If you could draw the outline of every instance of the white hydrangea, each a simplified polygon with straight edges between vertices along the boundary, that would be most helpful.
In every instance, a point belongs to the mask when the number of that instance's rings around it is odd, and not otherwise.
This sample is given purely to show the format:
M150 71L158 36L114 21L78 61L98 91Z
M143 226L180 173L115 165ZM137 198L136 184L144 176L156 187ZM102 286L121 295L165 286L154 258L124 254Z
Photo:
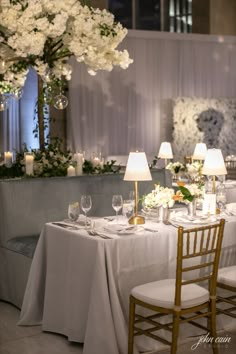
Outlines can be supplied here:
M174 190L170 188L164 187L162 187L158 185L156 185L154 190L150 193L145 196L143 203L144 207L151 209L157 208L161 206L165 208L169 207L173 207L173 206L175 202L173 196L174 198Z

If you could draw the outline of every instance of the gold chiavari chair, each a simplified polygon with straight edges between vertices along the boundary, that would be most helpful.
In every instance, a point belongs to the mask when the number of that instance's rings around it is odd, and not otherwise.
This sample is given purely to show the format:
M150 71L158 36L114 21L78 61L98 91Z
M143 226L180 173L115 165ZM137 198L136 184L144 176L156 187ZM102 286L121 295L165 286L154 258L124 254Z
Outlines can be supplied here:
M236 318L236 265L232 266L231 266L219 269L217 283L217 288L227 290L227 294L225 295L221 294L217 290L217 304L221 303L223 303L229 305L223 309L224 308L221 308L217 305L217 314L223 314Z
M225 220L221 219L219 223L191 229L178 228L177 262L176 269L176 279L167 279L144 284L133 288L130 296L128 354L133 354L134 337L143 335L171 346L171 354L177 353L177 342L179 330L179 325L183 323L189 323L199 328L209 331L212 337L216 339L216 287L218 267L224 229ZM161 328L170 332L171 336L169 340L156 334ZM207 326L204 326L196 321L194 321L203 318L207 318ZM218 354L218 349L215 340L212 340L213 353ZM169 322L163 324L162 317L168 315L167 320L171 318ZM198 285L199 282L208 282L208 288Z

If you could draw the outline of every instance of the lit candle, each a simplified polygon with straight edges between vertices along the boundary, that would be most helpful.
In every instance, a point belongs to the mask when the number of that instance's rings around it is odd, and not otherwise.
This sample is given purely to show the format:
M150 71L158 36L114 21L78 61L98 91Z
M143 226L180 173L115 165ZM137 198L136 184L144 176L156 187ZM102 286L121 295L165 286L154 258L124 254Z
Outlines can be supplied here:
M67 169L67 176L72 177L70 176L75 176L75 168L73 166L69 166Z
M13 156L12 152L9 151L4 153L4 158L6 167L10 168L12 165L12 160Z
M26 153L25 156L25 171L26 175L33 175L34 173L33 169L34 165L34 155L30 153Z
M100 166L100 159L98 157L94 157L92 162L93 166L93 167L97 167Z
M73 159L75 162L76 160L77 166L76 164L75 171L77 176L82 175L83 171L83 154L81 153L75 153Z

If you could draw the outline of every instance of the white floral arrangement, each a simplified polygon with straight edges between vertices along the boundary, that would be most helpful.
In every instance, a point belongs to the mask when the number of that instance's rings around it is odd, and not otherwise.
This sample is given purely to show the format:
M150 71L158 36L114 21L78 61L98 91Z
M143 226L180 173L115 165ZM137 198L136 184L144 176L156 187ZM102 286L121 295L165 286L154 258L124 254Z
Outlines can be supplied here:
M178 162L170 162L166 167L167 170L171 170L169 171L173 174L177 174L181 172L184 172L185 171L185 167L183 163L176 161Z
M179 185L179 189L174 196L174 200L176 201L183 202L187 203L187 204L191 202L195 199L203 199L205 191L205 189L204 184L199 184L195 183L189 184L180 183Z
M29 67L33 67L45 83L61 80L62 76L67 80L71 79L72 69L67 60L73 55L78 62L83 62L88 68L89 74L95 75L98 70L104 70L111 71L114 65L126 69L132 61L129 57L127 50L120 51L116 49L119 44L127 34L127 30L120 23L116 22L113 15L105 10L96 9L82 4L82 1L76 0L1 0L0 23L0 94L11 93L16 93L21 90L25 82Z
M202 169L203 165L202 162L196 161L192 162L191 164L189 163L186 164L186 170L189 175L194 177L201 174Z
M169 207L169 208L173 207L173 206L175 202L173 196L174 198L174 190L170 188L159 186L161 185L155 185L155 189L150 193L143 197L143 204L144 208L151 209L155 209L161 206L165 208Z

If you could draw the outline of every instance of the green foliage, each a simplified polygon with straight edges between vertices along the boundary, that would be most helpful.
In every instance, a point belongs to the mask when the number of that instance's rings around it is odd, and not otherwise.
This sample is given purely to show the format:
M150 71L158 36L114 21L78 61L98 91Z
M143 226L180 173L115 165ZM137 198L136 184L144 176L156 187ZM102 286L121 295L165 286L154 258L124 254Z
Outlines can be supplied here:
M187 188L183 186L179 186L179 189L183 195L183 200L187 200L191 202L193 201L194 197Z

